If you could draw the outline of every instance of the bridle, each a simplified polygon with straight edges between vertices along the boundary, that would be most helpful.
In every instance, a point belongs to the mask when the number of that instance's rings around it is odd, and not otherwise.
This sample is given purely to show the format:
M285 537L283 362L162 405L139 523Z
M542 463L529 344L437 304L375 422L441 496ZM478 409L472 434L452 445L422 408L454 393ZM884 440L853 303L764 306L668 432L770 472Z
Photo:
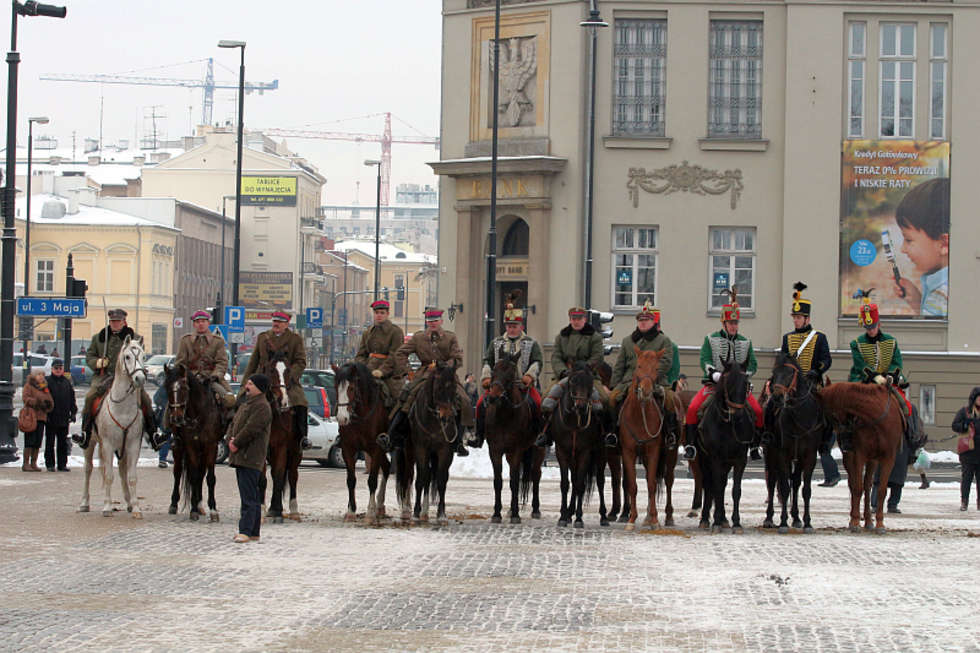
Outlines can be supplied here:
M779 367L785 367L793 370L793 375L790 383L786 385L775 383L771 384L773 389L780 391L780 393L790 396L794 395L797 388L800 369L790 363L784 363Z
M343 381L337 383L347 382L347 394L348 400L344 402L338 402L336 405L337 409L344 408L348 409L350 422L361 421L366 421L376 413L379 405L383 403L379 398L373 402L370 410L362 418L354 408L355 403L360 403L359 401L355 402L352 398L356 400L360 398L359 385L353 382L356 378L352 370L350 376Z

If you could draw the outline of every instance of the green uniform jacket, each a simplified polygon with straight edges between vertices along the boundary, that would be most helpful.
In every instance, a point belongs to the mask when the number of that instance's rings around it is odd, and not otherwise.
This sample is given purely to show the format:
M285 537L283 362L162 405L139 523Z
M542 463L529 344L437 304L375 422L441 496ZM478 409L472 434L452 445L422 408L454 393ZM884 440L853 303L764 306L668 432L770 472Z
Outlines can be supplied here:
M386 319L382 324L375 324L363 332L355 359L355 361L364 364L370 370L380 369L385 377L392 376L399 377L403 375L405 368L399 365L396 355L399 349L404 343L404 334L401 328ZM386 357L371 356L371 354L378 354Z
M238 450L229 454L228 461L230 466L262 470L265 464L270 437L270 430L272 418L271 407L263 394L248 397L247 401L237 410L230 426L228 438L233 441Z
M306 367L306 355L304 342L301 336L288 328L278 337L270 330L263 332L257 337L254 349L242 379L242 389L239 394L244 393L244 384L255 373L264 372L274 385L279 380L273 375L269 364L271 351L285 351L291 381L288 393L290 405L308 407L308 403L301 384L301 376Z
M751 340L740 334L732 338L722 329L705 337L700 352L700 363L703 373L702 381L710 381L710 375L707 368L710 366L723 372L724 362L728 359L730 351L732 361L744 365L746 374L751 377L757 370L757 362Z
M646 333L641 333L638 329L623 339L617 359L614 366L611 381L612 389L619 389L621 394L629 389L638 360L634 347L638 347L642 351L658 351L666 348L666 354L661 358L658 369L660 375L656 382L661 385L668 385L672 382L670 377L675 361L676 348L668 336L658 330L652 338L648 336L656 330L652 329Z
M108 326L101 330L94 335L86 352L86 364L98 376L103 373L111 377L114 373L116 362L126 336L139 341L140 337L130 327L125 326L118 333L112 333ZM96 368L96 361L103 356L108 357L108 364L103 372ZM108 344L105 343L105 332L110 332Z
M875 339L869 338L866 334L862 334L850 343L852 358L852 365L848 378L848 382L861 382L865 380L864 370L866 367L879 374L900 370L902 366L902 356L896 339L891 335L880 332Z
M581 361L587 362L591 366L603 360L603 342L602 337L590 324L586 324L580 331L576 331L569 325L561 330L555 341L551 359L552 369L556 378L576 362Z

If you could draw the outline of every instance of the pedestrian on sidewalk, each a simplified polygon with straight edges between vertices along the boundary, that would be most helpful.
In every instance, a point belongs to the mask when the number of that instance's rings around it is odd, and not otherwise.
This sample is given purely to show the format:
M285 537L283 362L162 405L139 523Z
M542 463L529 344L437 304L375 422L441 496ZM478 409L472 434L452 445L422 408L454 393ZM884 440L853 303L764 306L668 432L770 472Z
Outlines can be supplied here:
M51 373L46 380L53 404L51 412L47 415L44 459L46 468L49 472L53 472L57 462L57 471L68 472L68 438L69 424L75 422L77 413L75 389L69 376L65 375L64 360L57 358L52 361Z
M162 469L167 469L168 465L167 461L172 445L172 433L164 420L164 416L168 401L166 386L162 382L154 394L152 399L154 406L154 414L157 426L167 437L165 441L161 444L158 453L158 467Z
M22 471L36 472L41 470L37 465L38 454L43 438L47 416L48 412L53 408L52 398L47 386L43 369L35 369L28 377L23 389L22 394L24 409L32 412L36 422L35 427L32 431L24 431L24 447L22 467Z
M245 402L236 412L228 433L229 465L235 469L241 500L241 513L238 532L234 539L236 543L259 541L261 517L261 499L259 489L259 479L265 463L270 437L271 409L265 395L269 388L269 378L262 374L252 374L244 386Z
M952 431L970 437L959 439L965 444L957 446L961 468L961 511L967 511L971 487L975 481L977 485L977 509L980 510L980 441L977 436L977 426L980 421L980 387L974 387L970 394L968 404L958 410L952 423Z

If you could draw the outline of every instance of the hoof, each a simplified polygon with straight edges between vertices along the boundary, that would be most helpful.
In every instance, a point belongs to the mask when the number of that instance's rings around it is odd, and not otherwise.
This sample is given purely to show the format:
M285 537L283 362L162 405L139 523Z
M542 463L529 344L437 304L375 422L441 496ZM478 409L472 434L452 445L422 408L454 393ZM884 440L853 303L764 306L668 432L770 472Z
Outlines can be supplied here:
M722 532L723 528L723 526L718 524L713 524L710 530L712 534L717 534Z
M522 519L518 516L511 516L509 520L510 524L520 524Z
M785 534L789 533L789 527L787 526L780 526L778 529L778 533L781 534Z
M91 507L87 506L81 506L78 508L78 512L82 513L85 512L89 512Z
M216 523L220 522L220 517L219 513L215 512L212 512L209 516L209 521L212 523Z
M191 512L189 516L190 520L193 521L198 521L200 518L200 514L196 512Z
M687 513L686 517L691 518L696 518L700 515L699 511L694 510L692 509Z
M534 519L541 519L542 516L540 511L533 511L531 514L531 518Z
M621 523L628 523L629 521L629 516L628 512L623 512L625 513L621 514L618 520Z
M111 517L112 515L112 511L110 510L103 510L102 512L102 516L105 517Z
M705 530L709 529L709 522L706 520L701 520L698 527L701 530Z
M130 504L128 507L127 505L127 512L133 513L133 508Z
M386 512L384 506L379 506L376 511L376 517L379 518L384 517L386 516Z
M603 516L600 520L600 526L605 527L609 527L610 523L608 519L604 517Z
M142 512L138 511L136 511L132 513L132 517L135 519L142 520L143 518Z
M848 530L852 533L860 533L862 528L858 525L850 525Z
M563 519L559 519L558 524L559 527L566 527L569 525L569 521Z
M761 527L765 529L771 529L775 528L775 525L772 519L765 519Z
M740 526L734 526L731 531L733 535L739 535L744 534L744 529Z
M574 524L574 528L579 529L583 529L584 525L583 521L579 520L576 520Z
M616 521L616 520L618 516L618 511L614 512L610 510L607 514L607 519L611 521Z
M871 524L869 523L864 526L864 530L870 532L871 532L873 528Z
M792 521L792 528L799 529L803 527L803 522L798 519Z
M814 533L814 528L811 526L805 526L803 529L803 533L806 534L810 534Z
M664 523L664 527L671 527L675 526L675 523L672 517L667 517L669 518L666 518Z
M276 524L282 524L284 520L282 516L280 515L281 516L276 516L271 518L271 523Z
M168 510L168 514L173 515L177 514L177 506L172 504L169 508Z
M403 512L402 511L400 518L402 522L407 523L411 521L412 517L411 513L407 511Z
M436 523L439 526L448 526L449 522L448 518L444 517L440 517L442 518L437 518Z
M635 523L627 523L625 527L626 532L627 531L634 531L635 529Z
M351 522L356 520L356 514L353 512L348 511L344 516L344 521L347 522Z
M502 517L499 515L493 515L490 520L490 522L494 524L498 524L502 523Z
M724 528L730 528L730 523L728 519L726 519L728 518L724 519L721 525Z
M884 535L886 532L886 528L883 526L879 527L876 527L874 530L875 534L880 535Z

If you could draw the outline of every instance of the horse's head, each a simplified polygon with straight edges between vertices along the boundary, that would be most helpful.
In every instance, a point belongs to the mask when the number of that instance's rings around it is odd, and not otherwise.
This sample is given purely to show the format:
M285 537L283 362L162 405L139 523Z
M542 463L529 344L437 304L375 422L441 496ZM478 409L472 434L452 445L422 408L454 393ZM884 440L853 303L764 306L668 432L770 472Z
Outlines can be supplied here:
M356 408L366 401L366 397L362 396L366 391L370 376L368 369L361 364L351 362L339 368L333 365L337 395L337 421L340 426L346 426L351 422L355 414Z
M517 363L520 359L521 353L519 352L509 355L505 353L503 345L501 346L498 355L498 362L495 364L491 373L491 381L488 396L489 401L495 402L502 396L512 388L517 381Z
M590 407L593 388L594 378L590 367L585 362L576 362L568 378L567 392L572 400L574 409L580 412L584 412Z
M632 388L637 398L642 401L649 400L653 397L657 379L660 375L659 368L661 360L666 354L666 348L655 351L643 351L634 345L634 351L637 357L637 363L633 375Z
M164 387L166 388L168 404L168 415L170 424L175 427L181 427L185 425L186 411L190 396L189 380L186 368L183 364L172 365L164 364Z
M134 339L127 335L118 354L116 365L116 374L125 373L130 379L133 385L141 387L145 384L146 380L145 355L142 338Z
M728 409L742 409L745 405L749 389L749 381L743 365L726 359L723 363L723 371L719 382Z
M803 374L798 361L795 356L779 353L776 357L770 383L770 390L773 397L777 397L784 401L788 398L795 396L801 389L805 390L809 389L809 382Z
M455 417L455 404L457 379L456 374L456 367L455 362L451 365L442 362L438 363L431 377L431 383L432 399L441 420L449 420Z
M271 402L278 403L280 409L284 411L291 407L288 395L288 389L292 381L286 353L280 350L271 350L266 368L263 372L270 378L270 386L268 394L271 398Z
M604 361L600 360L591 366L595 374L603 385L610 387L612 372L612 367Z

